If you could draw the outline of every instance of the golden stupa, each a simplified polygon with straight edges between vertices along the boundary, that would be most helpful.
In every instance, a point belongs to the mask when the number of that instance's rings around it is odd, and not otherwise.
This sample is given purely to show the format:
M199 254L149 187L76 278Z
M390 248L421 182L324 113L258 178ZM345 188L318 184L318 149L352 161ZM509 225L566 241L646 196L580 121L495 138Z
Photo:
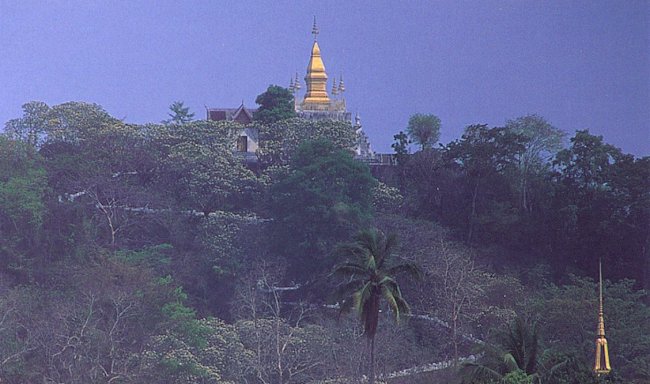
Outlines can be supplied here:
M328 76L321 56L320 48L317 41L317 37L319 32L318 28L314 19L312 33L314 36L314 40L305 78L304 77L307 88L303 103L305 104L329 106L330 100L326 89Z
M328 77L323 60L320 47L317 40L319 31L315 18L312 30L314 37L309 61L306 74L304 78L306 86L304 97L301 102L296 101L296 111L301 117L309 119L320 119L341 120L350 121L351 115L347 110L345 100L342 95L345 90L342 77L338 85L335 80L332 85L332 99L328 92L327 87ZM300 83L297 78L291 82L289 88L295 95L300 88Z

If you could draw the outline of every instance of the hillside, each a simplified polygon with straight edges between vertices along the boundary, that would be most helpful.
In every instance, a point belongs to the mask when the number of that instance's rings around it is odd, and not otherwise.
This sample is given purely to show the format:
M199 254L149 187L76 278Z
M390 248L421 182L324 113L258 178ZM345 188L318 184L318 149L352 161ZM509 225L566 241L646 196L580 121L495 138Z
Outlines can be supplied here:
M532 383L538 376L546 383L650 382L650 310L646 289L650 287L650 158L630 156L586 131L577 131L566 147L542 141L552 132L538 116L522 118L505 127L469 126L462 137L439 148L425 145L410 154L405 136L396 135L397 164L388 170L371 169L349 153L356 134L349 123L295 119L254 123L261 139L257 166L249 167L232 151L243 125L233 122L194 121L180 123L133 125L114 118L97 105L75 102L52 106L36 102L25 105L25 115L9 122L0 138L0 383L361 383L375 365L377 380L392 383L449 382L484 383ZM591 374L598 305L598 260L603 264L605 321L613 371L603 379Z

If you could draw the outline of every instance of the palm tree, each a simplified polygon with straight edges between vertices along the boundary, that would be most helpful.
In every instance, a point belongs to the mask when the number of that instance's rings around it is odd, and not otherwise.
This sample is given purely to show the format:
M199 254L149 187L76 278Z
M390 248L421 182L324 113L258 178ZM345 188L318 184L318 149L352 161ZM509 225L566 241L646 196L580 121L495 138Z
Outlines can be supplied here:
M541 384L541 376L537 373L527 373L520 366L512 354L508 352L501 355L499 359L495 353L489 357L485 358L483 363L471 362L463 364L463 384L469 384L481 383L508 384L512 383L523 384Z
M506 352L511 355L516 365L528 374L534 374L537 370L539 346L539 336L537 322L527 322L521 317L517 317L509 326L505 334L502 344L505 348Z
M540 362L539 355L540 349L537 322L528 322L521 317L517 317L501 335L499 348L489 347L485 352L484 363L465 363L464 368L464 383L529 383L534 384L542 382L542 377L549 377L566 364L566 360L555 364L547 369L539 369Z
M374 342L378 324L381 301L382 297L387 303L396 321L399 321L400 315L410 313L410 307L403 297L394 275L405 272L417 277L421 275L418 267L410 263L394 263L393 260L397 246L397 237L393 234L386 236L380 231L376 229L362 230L356 235L353 243L343 245L338 248L338 253L350 260L336 266L333 273L348 278L340 287L340 292L344 294L344 299L341 306L341 311L345 312L354 309L358 314L368 341L370 350L370 362L369 383L374 384L375 376Z

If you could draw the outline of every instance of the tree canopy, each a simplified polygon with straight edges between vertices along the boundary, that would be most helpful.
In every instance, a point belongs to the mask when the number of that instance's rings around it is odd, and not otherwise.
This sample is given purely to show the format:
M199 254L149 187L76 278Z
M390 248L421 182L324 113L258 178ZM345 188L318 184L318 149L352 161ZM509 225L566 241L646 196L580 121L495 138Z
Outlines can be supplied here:
M303 279L330 267L334 264L333 260L328 260L327 255L334 244L345 239L360 225L368 221L372 212L372 189L376 183L367 166L354 160L350 151L335 147L330 141L319 140L303 143L298 149L290 164L288 175L272 187L272 211L276 219L272 225L277 234L276 238L283 243L277 245L291 258L310 255L311 262L307 264L294 263L291 267L291 271L300 271Z
M292 118L269 124L256 125L260 132L260 147L258 151L258 157L264 166L285 166L289 163L301 144L308 141L324 140L330 142L338 149L352 149L357 139L354 127L349 122L328 120L310 120L299 118Z
M254 114L254 119L264 124L271 124L281 120L288 119L296 116L294 102L294 96L288 89L275 85L269 85L266 91L256 97L255 102L259 105L258 109Z
M440 128L441 122L439 118L432 114L424 114L416 113L409 118L407 129L407 133L413 142L420 145L422 150L432 148L437 142L440 136Z
M189 107L184 107L184 102L180 101L174 101L169 107L171 113L168 114L170 119L163 121L163 123L168 124L185 124L191 122L194 118L195 114L189 111Z

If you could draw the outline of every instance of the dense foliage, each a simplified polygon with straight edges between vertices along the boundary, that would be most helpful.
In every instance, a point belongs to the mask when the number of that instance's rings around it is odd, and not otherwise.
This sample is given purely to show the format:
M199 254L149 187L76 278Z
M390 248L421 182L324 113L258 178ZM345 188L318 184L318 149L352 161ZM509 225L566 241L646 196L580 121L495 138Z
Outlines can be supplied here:
M257 96L255 101L259 106L258 110L254 113L254 119L264 124L269 124L296 116L294 104L294 96L288 89L275 85L270 85L265 92Z
M331 269L335 262L330 254L337 242L346 238L370 219L372 209L371 204L371 191L376 182L365 165L354 160L348 150L338 148L328 141L320 140L306 143L299 147L289 167L288 174L271 187L271 209L274 219L270 226L274 239L272 249L284 256L290 264L289 270L292 278L314 278ZM309 255L309 262L301 262L305 255Z
M552 155L562 137L561 133L537 116L529 116L512 121L505 127L492 128L485 125L468 126L464 135L437 151L421 151L407 157L400 164L396 179L407 201L410 215L438 222L451 228L458 239L487 250L499 264L524 268L530 265L542 264L550 267L555 279L565 278L567 271L594 276L599 258L607 267L607 275L615 279L630 278L635 279L637 288L650 287L649 263L650 237L650 157L639 158L626 154L586 131L577 131L567 147Z
M51 106L35 101L23 106L23 116L7 122L0 138L0 380L4 383L280 383L363 382L363 375L376 371L377 380L396 383L473 380L478 376L463 376L463 367L482 367L504 382L591 383L597 380L590 372L596 316L596 261L602 259L605 272L605 322L614 372L606 378L609 382L646 383L650 378L650 311L648 304L650 214L650 159L626 154L586 131L579 131L562 147L563 134L536 115L510 120L504 128L470 125L462 137L437 150L426 137L411 137L424 148L410 155L407 134L397 134L398 165L381 171L353 159L354 128L346 122L304 120L287 115L243 126L234 122L191 121L180 117L162 124L130 125L111 116L98 105L74 102ZM255 167L245 165L232 149L244 128L260 131L260 146ZM338 302L355 304L359 317L340 316ZM414 265L420 267L422 280L398 274ZM337 285L351 289L353 301L339 301ZM348 279L332 278L336 266ZM385 321L398 311L403 322ZM190 116L181 104L175 113ZM535 354L522 356L519 345Z

